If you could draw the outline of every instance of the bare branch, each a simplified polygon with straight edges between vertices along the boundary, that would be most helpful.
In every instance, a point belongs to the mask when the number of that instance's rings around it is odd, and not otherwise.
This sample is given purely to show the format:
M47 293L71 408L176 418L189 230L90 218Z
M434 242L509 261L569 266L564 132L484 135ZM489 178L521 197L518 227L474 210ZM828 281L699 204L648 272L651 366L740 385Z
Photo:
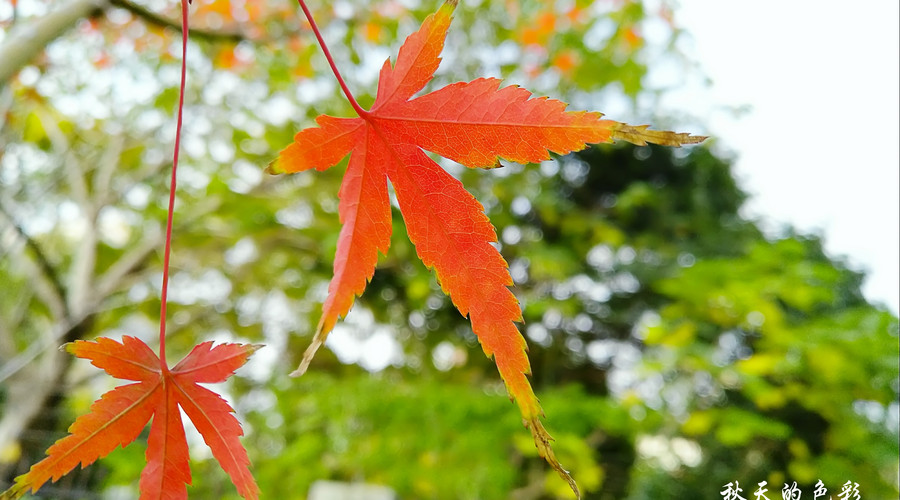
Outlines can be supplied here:
M7 82L44 50L46 46L72 28L79 20L99 15L111 5L127 10L150 24L181 31L180 21L171 20L127 0L72 0L66 5L53 8L47 15L24 24L20 23L0 47L0 87L5 87ZM236 31L220 31L197 29L191 29L191 36L197 39L238 42L249 39L246 34Z
M122 282L125 277L139 269L156 250L163 240L161 231L146 237L136 246L130 249L123 255L97 280L96 291L96 295L103 298L107 297L119 289Z
M78 315L87 312L89 299L94 294L91 292L96 263L98 237L96 223L97 219L95 216L86 218L86 227L85 232L80 241L69 272L69 284L68 307L72 314Z
M126 0L110 0L111 4L126 10L150 24L165 28L173 29L180 32L182 28L180 20L172 20L157 14L141 6ZM212 41L226 41L239 42L250 38L243 33L238 31L219 31L198 29L192 27L190 30L190 36L194 38L204 39Z
M20 330L23 323L27 317L30 303L33 296L33 291L25 289L15 297L15 304L12 304L5 317L0 317L0 362L4 363L16 355L17 351L14 339L14 332Z
M46 255L39 244L25 232L24 228L19 225L7 208L3 199L0 197L0 212L6 219L33 254L36 262L36 266L41 276L51 285L52 295L47 302L50 307L55 306L60 309L63 317L68 316L68 312L65 307L65 303L66 291L55 268L49 261Z
M81 238L68 274L68 294L65 298L70 314L78 315L85 312L92 285L96 259L98 235L97 230L97 216L100 207L94 201L89 191L87 179L89 168L73 151L69 140L49 113L38 111L38 116L46 133L54 147L65 160L65 167L61 169L65 174L72 195L79 208L85 223L85 231Z
M0 383L13 376L28 365L42 353L49 350L55 350L64 342L80 338L83 331L87 329L94 315L86 315L70 322L65 320L57 322L54 327L46 334L42 340L30 343L26 349L0 368Z
M45 109L37 109L35 113L52 145L64 159L62 170L72 191L73 198L88 218L92 218L96 209L90 201L86 180L87 170L84 164L72 151L71 143L66 135L60 128L56 119Z
M110 189L112 177L119 163L120 158L125 146L125 137L120 134L110 137L108 146L105 149L94 173L93 191L94 205L100 207L111 203Z
M0 131L1 133L8 123L9 114L8 113L14 103L13 90L8 86L3 86L1 81L0 84ZM3 154L0 150L0 157L1 159Z

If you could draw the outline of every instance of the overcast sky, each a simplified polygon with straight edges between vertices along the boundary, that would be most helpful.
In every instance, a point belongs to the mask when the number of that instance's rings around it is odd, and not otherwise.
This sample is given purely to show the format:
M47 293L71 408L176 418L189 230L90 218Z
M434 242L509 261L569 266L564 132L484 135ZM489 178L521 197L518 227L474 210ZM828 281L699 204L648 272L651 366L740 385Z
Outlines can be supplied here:
M900 3L895 0L863 0L856 2L824 2L807 0L738 2L715 0L681 0L675 20L694 37L689 48L713 83L713 88L683 93L691 109L748 104L752 110L741 116L710 110L708 128L718 142L739 155L735 168L744 189L751 193L750 214L764 215L768 226L789 223L803 230L823 232L830 256L847 256L853 266L870 271L863 289L868 299L886 304L896 314L900 308L900 129Z

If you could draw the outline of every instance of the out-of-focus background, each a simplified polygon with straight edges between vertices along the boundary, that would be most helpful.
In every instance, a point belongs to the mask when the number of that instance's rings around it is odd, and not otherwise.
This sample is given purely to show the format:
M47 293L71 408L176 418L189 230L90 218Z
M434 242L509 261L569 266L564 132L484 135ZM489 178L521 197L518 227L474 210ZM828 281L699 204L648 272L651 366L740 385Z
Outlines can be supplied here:
M491 75L619 120L714 136L704 146L679 149L604 145L549 162L476 172L445 162L484 205L496 228L522 304L536 387L558 455L590 499L720 498L730 482L748 499L764 480L771 499L793 483L810 499L818 482L836 498L849 480L866 499L898 497L898 205L897 4L870 1L839 8L812 2L742 6L714 2L461 0L433 88L455 81ZM495 371L468 326L417 259L397 211L392 246L367 290L302 379L288 378L311 337L328 284L338 231L337 196L343 167L274 178L261 173L266 164L320 113L351 116L296 4L287 1L195 0L173 257L169 356L176 359L201 339L267 344L222 390L237 409L264 498L327 498L334 484L370 484L390 498L569 498L568 488L539 458ZM0 489L38 460L74 419L117 382L56 348L65 341L128 334L155 345L159 306L161 250L180 61L179 4L160 0L19 0L0 4ZM343 73L364 106L372 103L381 64L438 4L413 0L310 2ZM139 442L38 492L46 498L135 499L144 446ZM236 498L236 493L199 438L192 434L193 498Z
M885 305L896 314L900 307L900 138L900 3L866 0L849 9L810 1L778 2L769 0L750 4L732 4L710 0L683 1L675 16L688 34L684 43L711 81L709 87L692 81L669 95L670 107L706 110L705 124L720 140L718 144L736 153L735 174L752 197L747 204L748 214L763 217L768 228L778 230L783 223L824 235L825 249L832 255L846 255L853 265L868 271L862 289L867 298ZM743 113L727 113L728 106L745 106Z

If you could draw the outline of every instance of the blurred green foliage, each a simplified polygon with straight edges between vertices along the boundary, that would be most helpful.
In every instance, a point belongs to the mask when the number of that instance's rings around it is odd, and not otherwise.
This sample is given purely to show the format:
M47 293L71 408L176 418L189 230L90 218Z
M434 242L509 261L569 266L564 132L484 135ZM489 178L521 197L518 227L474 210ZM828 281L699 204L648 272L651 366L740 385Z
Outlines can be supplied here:
M834 495L847 480L857 482L865 499L898 496L898 319L860 295L862 274L823 252L820 237L790 230L766 234L740 211L746 196L736 184L728 161L703 147L676 150L605 145L541 164L475 172L446 164L481 201L495 225L523 307L535 383L561 463L570 468L588 498L719 498L724 484L767 482L772 493L797 480L806 497L820 478ZM374 482L392 487L400 498L568 498L567 487L539 458L490 361L483 355L470 329L416 257L395 208L393 245L348 319L333 333L335 350L320 350L309 374L299 379L287 378L311 338L328 282L338 233L337 196L343 167L273 179L260 173L267 162L319 113L350 113L293 8L271 1L263 14L234 24L242 29L265 27L272 37L231 45L203 40L192 44L171 285L169 358L176 359L200 339L259 342L268 345L223 389L244 423L255 474L266 498L304 498L315 479ZM0 428L27 413L23 428L12 436L0 432L0 487L27 468L112 381L54 349L68 339L129 334L154 343L159 310L160 258L178 66L165 51L173 32L135 29L142 22L116 12L66 38L2 91L10 104L0 130ZM620 96L637 96L654 49L672 55L679 33L665 4L652 12L641 2L533 2L461 2L435 85L491 74L601 111ZM430 10L429 2L382 3L313 4L342 68L363 102L375 93L373 71ZM133 497L144 451L140 442L39 493L53 498ZM196 437L193 497L235 498L235 490ZM651 24L670 28L653 46L640 35ZM145 44L136 52L109 49L124 39ZM106 50L114 65L97 65L95 55ZM235 52L246 56L240 65L221 55Z

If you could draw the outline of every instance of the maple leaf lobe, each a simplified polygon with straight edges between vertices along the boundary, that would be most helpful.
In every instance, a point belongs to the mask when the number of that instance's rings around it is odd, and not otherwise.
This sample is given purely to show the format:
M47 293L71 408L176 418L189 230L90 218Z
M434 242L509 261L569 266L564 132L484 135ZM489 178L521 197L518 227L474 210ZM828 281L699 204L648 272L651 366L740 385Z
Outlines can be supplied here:
M125 335L120 343L110 338L100 337L93 341L78 340L64 345L65 350L76 357L90 360L94 366L102 369L115 378L139 381L151 379L159 375L160 371L160 361L156 354L143 342L136 338Z
M318 127L313 127L301 130L296 134L293 142L279 153L278 157L267 166L266 172L271 174L294 173L314 168L321 171L333 166L346 156L360 138L362 124L360 119L337 118L326 115L320 115L316 120Z

